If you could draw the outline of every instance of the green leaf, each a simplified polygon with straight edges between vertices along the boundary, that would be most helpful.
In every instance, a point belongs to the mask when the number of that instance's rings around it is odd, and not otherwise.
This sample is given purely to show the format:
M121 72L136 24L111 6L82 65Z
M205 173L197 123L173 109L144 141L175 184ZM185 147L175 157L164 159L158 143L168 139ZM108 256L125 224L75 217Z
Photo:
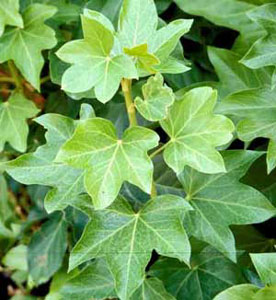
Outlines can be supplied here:
M36 184L54 187L54 189L50 190L45 199L45 206L48 212L51 212L55 210L63 209L77 197L80 193L84 192L83 179L83 171L53 162L61 146L73 135L75 128L75 124L73 120L65 116L54 114L45 114L36 119L36 122L43 126L47 130L46 137L47 143L39 148L33 153L29 153L19 157L16 159L11 161L6 164L6 171L16 180L24 184Z
M82 270L79 274L68 281L63 285L60 291L61 299L71 299L73 300L77 298L78 300L116 298L116 294L114 290L114 283L112 275L104 259L96 259L90 264Z
M240 121L237 125L237 132L240 139L244 141L251 141L258 137L270 138L272 141L276 140L276 122L276 107L275 94L273 90L266 88L260 88L258 89L254 89L246 90L231 94L221 103L218 110L223 112L223 113L238 117ZM274 148L272 143L270 141L268 157L268 171L270 172L273 168L275 164Z
M276 166L276 140L274 140L270 139L268 146L267 153L267 169L268 175Z
M0 37L3 33L6 25L16 26L22 28L23 28L23 20L19 12L19 0L2 0L0 4Z
M203 249L200 253L197 253L194 248L191 260L191 269L184 264L175 259L162 259L157 261L150 270L150 273L159 278L163 281L167 290L178 299L184 300L195 299L213 299L214 296L220 292L233 285L245 282L245 280L239 267L221 254L213 248L209 246Z
M92 212L90 216L91 220L88 224L82 237L73 250L70 257L70 270L82 263L95 257L104 256L114 277L116 290L120 299L128 299L143 282L145 269L150 259L153 248L161 255L177 258L188 263L190 255L190 246L185 232L182 225L182 221L183 213L192 208L185 200L179 197L170 195L156 197L146 203L144 207L137 213L135 213L125 199L119 197L108 209Z
M169 107L173 104L175 97L173 93L172 89L165 85L164 84L164 80L161 74L157 74L153 77L150 77L147 82L142 88L142 91L144 99L143 101L139 96L135 100L135 105L137 109L144 118L151 121L156 121L164 119L167 116Z
M202 172L209 173L214 173L225 172L224 162L221 156L215 147L225 144L230 141L232 137L231 133L234 129L232 122L224 116L220 115L214 115L213 110L216 103L217 93L210 87L194 88L188 92L170 108L167 118L160 123L162 127L170 137L170 140L164 151L164 158L166 162L176 173L180 173L186 164Z
M6 30L4 34L0 39L0 64L9 60L14 60L17 67L28 82L29 81L38 91L40 88L40 75L44 62L41 52L43 50L52 48L56 45L55 32L50 27L44 24L44 21L48 19L54 15L56 11L55 7L38 4L32 4L23 12L24 28L10 28Z
M27 148L27 139L29 128L26 119L34 117L39 111L34 104L34 103L28 100L21 94L17 93L13 93L8 100L8 101L0 103L0 128L1 132L0 141L0 153L4 148L6 141L16 150L21 152L25 152Z
M153 169L152 163L146 152L157 146L159 138L157 134L153 131L145 128L136 126L128 129L124 132L122 139L117 138L115 126L109 121L99 118L94 118L81 123L77 128L72 138L62 146L56 161L68 164L68 165L85 170L85 186L87 191L92 198L95 209L101 209L107 207L114 201L118 194L123 182L127 181L139 187L148 194L151 190Z
M96 99L104 103L108 101L114 96L118 89L122 78L137 78L137 72L134 64L130 58L122 54L114 54L111 52L114 45L114 29L109 20L99 13L87 10L86 9L81 17L84 39L69 42L62 46L57 53L59 58L68 63L73 64L70 68L66 70L62 78L62 89L71 93L81 93L95 88Z
M253 69L257 69L266 66L276 66L276 48L275 44L276 40L276 32L275 27L276 23L275 19L276 15L276 4L269 4L263 5L249 12L248 15L251 19L265 29L267 34L252 45L252 46L242 59L241 62L248 67Z
M276 283L276 253L260 253L258 254L250 254L250 256L257 271L263 283L267 285L275 285Z
M27 256L28 263L28 267L30 274L32 278L37 284L41 284L49 280L50 277L61 267L63 259L67 246L67 226L63 216L61 213L56 213L52 215L48 221L42 225L41 229L34 234L28 247Z
M235 244L233 235L228 225L239 225L257 223L262 222L274 216L276 212L276 210L263 194L251 187L239 182L239 180L246 172L250 166L262 153L258 152L244 151L225 151L223 155L227 172L214 175L209 175L200 173L190 168L185 168L183 173L178 176L186 193L186 198L193 207L195 211L189 212L184 222L190 234L210 244L232 260L236 261Z
M27 271L27 247L24 245L19 245L9 250L3 258L2 260L3 264L13 270L16 270Z
M253 298L253 300L275 300L276 290L276 286L274 285L275 286L266 287L256 292L256 293Z
M275 68L270 68L272 67L257 70L253 70L248 68L240 63L241 55L232 51L226 49L222 49L213 47L208 47L208 55L215 69L220 81L219 91L222 98L232 93L247 89L266 86L270 87L272 83L272 75Z
M259 288L253 285L249 284L242 284L240 285L234 286L222 292L215 297L214 300L236 300L255 299L254 297L255 293L259 290Z
M148 300L154 300L158 298L158 299L163 300L174 300L175 298L165 290L162 281L156 278L145 278L142 285L137 290L132 296L130 299L133 300L141 300L139 299Z

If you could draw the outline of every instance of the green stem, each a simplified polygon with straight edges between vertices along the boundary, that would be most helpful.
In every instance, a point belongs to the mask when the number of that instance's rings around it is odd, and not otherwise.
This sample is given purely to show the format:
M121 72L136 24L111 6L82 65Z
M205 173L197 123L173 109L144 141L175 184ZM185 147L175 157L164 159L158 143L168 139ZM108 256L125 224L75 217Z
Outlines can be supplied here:
M50 81L50 76L46 76L42 78L41 77L40 83L43 84L49 81Z
M131 89L132 81L127 79L122 79L121 83L122 89L124 95L126 107L128 115L130 126L130 127L135 126L137 125L136 112L135 107L133 102Z
M151 154L150 157L152 159L160 153L167 147L168 143L164 144Z
M152 198L156 197L157 195L156 185L153 179L152 184L151 195L151 199Z
M8 61L8 66L10 70L12 78L16 86L16 89L19 90L23 90L22 82L19 75L16 67L12 60Z
M13 78L9 77L0 77L0 82L3 83L11 83L15 84L15 82Z

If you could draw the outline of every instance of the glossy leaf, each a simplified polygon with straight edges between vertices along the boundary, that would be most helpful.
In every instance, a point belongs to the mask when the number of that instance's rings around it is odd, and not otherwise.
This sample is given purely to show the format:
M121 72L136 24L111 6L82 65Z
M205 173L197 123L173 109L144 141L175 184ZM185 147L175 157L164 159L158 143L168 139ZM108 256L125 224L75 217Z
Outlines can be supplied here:
M32 4L23 12L24 28L10 28L6 30L4 34L0 39L0 62L2 63L12 59L20 71L27 81L29 81L38 91L40 88L40 75L44 62L41 52L43 50L52 48L56 45L55 32L50 27L44 24L45 21L54 15L56 11L55 7L39 4Z
M184 223L190 234L210 244L232 260L236 261L235 241L229 225L239 225L257 223L262 222L274 216L276 212L276 210L270 203L263 194L251 187L240 183L239 180L246 172L252 163L259 157L261 153L246 151L228 151L223 154L227 172L214 175L209 175L200 173L190 168L185 168L184 172L180 174L179 178L187 195L186 198L193 207L194 211L189 212L185 219Z
M158 74L153 77L150 77L147 82L142 88L143 95L144 101L139 96L135 100L135 105L137 109L144 118L151 121L156 121L164 119L167 116L169 107L173 104L175 97L172 90L168 86L164 85L164 80L161 74Z
M244 284L240 285L234 286L222 292L213 299L216 300L235 300L254 299L254 294L258 291L258 287L255 286L250 284Z
M209 173L214 173L225 172L224 162L221 156L215 147L225 144L230 141L232 137L231 133L234 129L232 122L224 116L220 115L214 115L213 110L216 103L217 94L216 91L209 87L195 88L188 92L170 108L167 118L160 123L162 127L170 137L170 140L164 151L164 158L166 162L176 173L180 173L186 165L190 166L202 172Z
M114 125L110 121L99 118L94 118L80 124L77 128L73 136L61 149L57 157L57 161L64 163L77 168L81 168L85 170L85 185L87 192L91 195L95 209L101 209L110 205L116 198L123 182L127 181L139 187L148 194L151 190L151 183L153 171L153 165L147 154L147 151L157 146L159 138L157 134L151 130L137 126L127 129L123 134L122 139L118 139Z
M191 268L175 259L162 259L156 262L149 272L161 279L164 283L167 290L177 299L185 300L196 299L212 300L218 293L233 285L245 282L245 279L239 267L221 254L211 247L207 245L200 253L194 252L191 259Z
M0 128L1 132L0 139L0 150L1 152L4 148L6 141L16 150L21 152L25 152L27 148L27 139L29 128L26 120L33 117L38 114L39 110L36 108L35 104L28 100L22 95L18 93L13 93L8 100L8 101L0 103Z
M137 213L135 213L125 199L120 197L107 209L90 213L91 220L88 224L82 237L73 250L70 257L70 269L71 269L90 259L101 256L105 257L115 280L115 284L116 290L120 299L128 299L141 284L143 283L145 268L150 259L153 248L161 255L177 258L188 263L190 255L190 246L181 221L184 212L192 208L185 200L179 197L167 195L165 196L160 196L146 203L144 207Z

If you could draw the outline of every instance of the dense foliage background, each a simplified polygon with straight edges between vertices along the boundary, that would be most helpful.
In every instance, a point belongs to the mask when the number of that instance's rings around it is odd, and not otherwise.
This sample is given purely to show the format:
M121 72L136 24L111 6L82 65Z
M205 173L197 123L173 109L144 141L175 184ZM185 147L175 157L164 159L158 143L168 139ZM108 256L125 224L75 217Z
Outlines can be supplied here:
M50 300L73 299L166 299L195 300L276 299L276 235L275 231L276 179L276 4L271 0L155 0L159 21L151 0L125 0L119 29L117 25L123 0L0 0L0 299L43 299ZM147 40L142 40L151 30L155 33ZM119 42L114 38L116 29Z

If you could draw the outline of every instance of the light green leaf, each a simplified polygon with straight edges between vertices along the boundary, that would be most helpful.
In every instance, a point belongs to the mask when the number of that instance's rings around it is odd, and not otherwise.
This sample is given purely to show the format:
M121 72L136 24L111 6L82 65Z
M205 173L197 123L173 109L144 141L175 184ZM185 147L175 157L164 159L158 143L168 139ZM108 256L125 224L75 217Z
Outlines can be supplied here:
M13 270L16 270L27 271L27 247L24 245L19 245L9 250L3 258L2 260L3 264Z
M63 259L67 246L67 226L63 216L61 213L56 213L52 215L48 221L42 225L41 229L34 234L28 247L27 254L28 265L28 269L33 280L38 284L48 281L51 276L61 267Z
M43 126L47 130L46 137L47 143L39 148L33 153L29 153L19 157L16 159L11 161L6 164L6 171L16 180L24 184L36 184L54 187L54 189L50 190L47 195L45 201L45 207L49 213L55 210L63 209L81 193L84 192L83 177L83 171L63 165L55 163L54 162L56 155L62 145L72 136L75 129L75 124L73 120L65 116L54 114L45 114L36 119L36 122Z
M162 259L157 261L150 270L150 273L159 278L164 282L166 288L175 298L180 300L201 299L211 300L215 295L231 286L245 282L245 278L242 274L241 269L235 264L211 247L209 246L203 248L203 250L198 253L194 248L191 260L191 268L175 259Z
M139 45L132 48L124 48L124 53L137 59L137 64L138 70L143 69L147 70L150 73L155 73L153 66L158 65L160 62L158 58L154 55L148 52L148 45L146 44L141 44L143 45ZM143 74L143 71L139 71Z
M96 259L90 264L82 270L79 274L68 281L63 285L60 291L61 299L75 300L76 299L80 300L95 299L107 299L116 298L116 294L114 290L114 283L112 275L104 259Z
M5 28L5 25L17 26L18 27L23 28L23 20L19 12L19 0L1 0L0 5L0 37L3 33Z
M266 66L276 65L276 45L275 47L276 39L276 32L275 27L276 23L275 19L276 15L276 4L271 3L269 4L263 5L249 12L248 15L252 20L264 28L267 33L266 35L255 42L249 50L245 55L241 61L244 64L248 67L253 69L257 69Z
M194 211L188 213L184 222L191 235L210 244L232 260L236 261L235 244L233 235L228 225L242 225L262 222L274 216L276 212L276 210L263 194L251 187L239 182L239 179L242 178L250 166L262 153L258 152L244 151L225 151L223 155L227 172L214 175L209 175L200 173L190 168L185 168L183 172L178 176L186 193L186 198L193 207Z
M142 91L144 99L143 101L139 96L135 100L135 105L137 109L144 118L151 121L157 121L163 119L167 116L169 107L173 104L175 97L173 93L172 89L165 85L164 84L164 80L161 74L157 74L153 77L150 77L147 82L142 88Z
M268 146L267 153L267 169L268 175L276 166L276 140L274 140L270 139Z
M272 82L272 77L274 70L272 67L255 70L250 69L240 63L241 55L230 50L212 47L208 47L208 53L210 60L215 68L215 69L220 81L219 91L222 98L232 93L247 89L266 86L270 87Z
M162 281L156 278L145 278L142 285L137 290L132 296L130 299L133 300L141 300L139 299L148 300L153 300L157 299L164 300L174 300L175 298L165 290Z
M269 285L275 285L276 283L276 253L260 253L258 254L250 254L250 256L255 267L263 283Z
M275 300L276 298L276 285L272 286L266 287L256 292L256 293L252 299L253 300Z
M128 299L143 282L145 274L145 268L150 259L153 248L161 255L177 258L188 263L190 255L190 246L185 232L182 225L182 221L183 213L191 208L187 202L182 198L170 195L156 197L146 203L144 207L137 213L134 212L126 200L120 197L108 208L104 210L96 211L90 214L91 219L86 228L82 237L73 250L70 257L70 269L74 268L82 263L95 257L104 256L114 277L116 290L120 299Z
M80 124L77 128L72 138L61 148L56 161L68 164L68 165L85 170L85 185L87 192L91 195L95 209L101 209L110 205L116 198L123 182L127 181L139 187L147 193L150 193L153 170L153 166L151 161L147 154L147 151L157 146L159 138L157 134L153 131L145 128L136 126L128 129L124 132L122 139L117 138L115 126L109 121L99 118L94 118Z
M54 15L56 11L55 7L39 4L32 4L23 12L24 28L10 28L6 30L4 34L0 39L0 62L2 63L9 60L13 60L20 71L27 81L29 81L38 91L40 88L40 75L44 62L41 52L43 50L52 48L56 45L55 32L50 27L44 24L44 21L48 19Z
M0 200L1 198L0 205L0 223L3 223L1 224L6 225L14 215L14 207L11 205L8 192L8 186L6 181L3 175L1 173L0 175Z
M86 10L82 16L82 24L84 39L69 42L60 48L57 54L60 59L73 65L66 70L62 78L62 88L66 91L72 93L81 93L90 90L94 87L96 96L98 100L104 103L108 101L114 96L118 89L122 78L137 78L137 71L133 62L130 58L122 54L113 54L111 51L114 45L114 29L112 24L104 16L97 12Z
M231 133L234 129L232 122L224 116L220 115L214 115L213 110L216 103L217 95L216 91L208 87L202 87L193 89L186 93L179 101L175 101L174 105L170 109L167 118L160 123L162 127L171 138L164 152L164 158L166 162L176 173L180 173L186 164L202 172L209 173L217 173L225 171L223 159L215 147L225 144L230 141L232 137Z
M13 93L8 100L8 101L0 103L0 129L1 133L0 138L0 153L4 148L6 141L16 150L21 152L25 152L27 147L27 139L29 128L26 119L34 117L39 111L36 107L34 103L28 100L21 94L17 93Z
M253 300L254 298L255 293L259 290L259 288L253 285L249 284L243 284L235 286L234 286L222 292L215 297L214 300L240 300L251 299Z

